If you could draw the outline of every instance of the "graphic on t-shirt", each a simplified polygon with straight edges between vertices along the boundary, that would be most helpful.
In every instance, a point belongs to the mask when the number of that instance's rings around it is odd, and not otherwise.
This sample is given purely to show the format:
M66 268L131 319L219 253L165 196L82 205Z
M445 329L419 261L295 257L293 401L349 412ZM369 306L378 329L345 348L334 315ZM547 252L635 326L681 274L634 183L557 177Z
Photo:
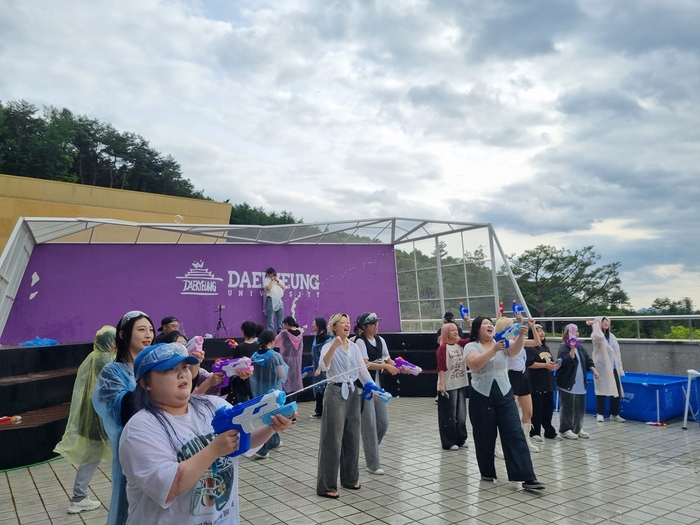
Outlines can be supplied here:
M235 473L233 461L227 457L220 457L215 461L194 486L190 499L190 515L195 516L212 514L217 511L221 511L228 503L231 495ZM178 463L188 459L208 445L215 437L213 433L195 436L183 445L177 455Z
M540 352L539 356L541 360L547 363L552 362L553 362L553 359L551 354L547 351L542 351L544 352Z
M462 359L462 349L457 345L452 345L447 347L447 353L448 361L451 365L448 375L448 379L462 379L465 375L465 370L463 366Z

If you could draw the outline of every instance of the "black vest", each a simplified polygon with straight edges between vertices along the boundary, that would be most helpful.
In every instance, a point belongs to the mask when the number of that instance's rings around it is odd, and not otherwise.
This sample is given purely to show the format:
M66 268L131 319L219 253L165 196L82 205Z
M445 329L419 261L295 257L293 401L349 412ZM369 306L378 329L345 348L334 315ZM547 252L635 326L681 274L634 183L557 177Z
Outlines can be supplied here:
M377 335L374 339L376 346L369 342L367 338L363 334L357 337L363 340L367 351L368 359L371 362L382 361L383 348L382 341Z

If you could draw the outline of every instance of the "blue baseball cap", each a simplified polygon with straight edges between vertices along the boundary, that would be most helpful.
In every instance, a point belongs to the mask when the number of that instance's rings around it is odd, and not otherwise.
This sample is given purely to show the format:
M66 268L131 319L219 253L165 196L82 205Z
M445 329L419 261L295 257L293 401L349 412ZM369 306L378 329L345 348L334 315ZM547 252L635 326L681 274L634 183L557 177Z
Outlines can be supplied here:
M134 361L134 374L137 381L152 370L164 371L172 369L180 363L184 361L192 365L199 364L199 360L188 353L184 345L180 343L160 343L145 348L137 355Z

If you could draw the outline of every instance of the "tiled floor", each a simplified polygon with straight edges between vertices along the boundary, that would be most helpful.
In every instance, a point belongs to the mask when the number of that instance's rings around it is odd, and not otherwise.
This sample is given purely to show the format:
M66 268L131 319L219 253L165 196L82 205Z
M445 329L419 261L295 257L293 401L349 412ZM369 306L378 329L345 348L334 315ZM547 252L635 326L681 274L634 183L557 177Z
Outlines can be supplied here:
M391 424L381 450L385 476L374 476L361 469L362 490L356 492L342 489L339 501L316 497L315 484L319 421L309 419L312 403L301 404L299 422L283 435L284 446L272 452L266 461L241 460L240 483L241 522L250 525L285 523L304 524L420 523L425 524L457 523L470 524L593 524L602 523L670 525L700 523L700 429L695 421L683 432L680 421L663 428L635 422L598 424L589 414L584 428L591 433L591 440L553 442L548 439L542 452L533 455L537 477L547 485L543 494L520 491L520 484L507 482L503 461L497 460L499 483L481 483L473 448L442 452L438 440L435 401L422 398L400 398L389 403ZM106 508L71 516L65 512L75 470L63 459L30 468L0 473L0 524L67 523L105 524ZM95 496L108 506L110 490L108 465L96 474L91 486Z

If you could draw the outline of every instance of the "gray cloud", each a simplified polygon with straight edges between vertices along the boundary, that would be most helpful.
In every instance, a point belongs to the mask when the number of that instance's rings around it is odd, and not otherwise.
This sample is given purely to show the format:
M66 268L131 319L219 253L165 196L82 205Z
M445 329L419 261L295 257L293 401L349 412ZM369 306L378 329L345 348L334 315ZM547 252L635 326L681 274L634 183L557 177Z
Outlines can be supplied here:
M631 276L661 275L653 265L680 265L680 277L668 278L669 296L682 296L682 278L697 281L700 270L700 250L694 242L699 217L700 181L700 76L700 40L692 23L700 18L700 6L693 3L530 0L400 3L247 0L210 2L127 0L109 6L85 0L38 4L0 0L0 101L24 99L36 104L65 107L143 135L155 149L172 154L195 185L212 198L288 211L309 221L393 215L492 223L500 230L524 237L539 234L574 249L593 243L606 261L620 260Z

